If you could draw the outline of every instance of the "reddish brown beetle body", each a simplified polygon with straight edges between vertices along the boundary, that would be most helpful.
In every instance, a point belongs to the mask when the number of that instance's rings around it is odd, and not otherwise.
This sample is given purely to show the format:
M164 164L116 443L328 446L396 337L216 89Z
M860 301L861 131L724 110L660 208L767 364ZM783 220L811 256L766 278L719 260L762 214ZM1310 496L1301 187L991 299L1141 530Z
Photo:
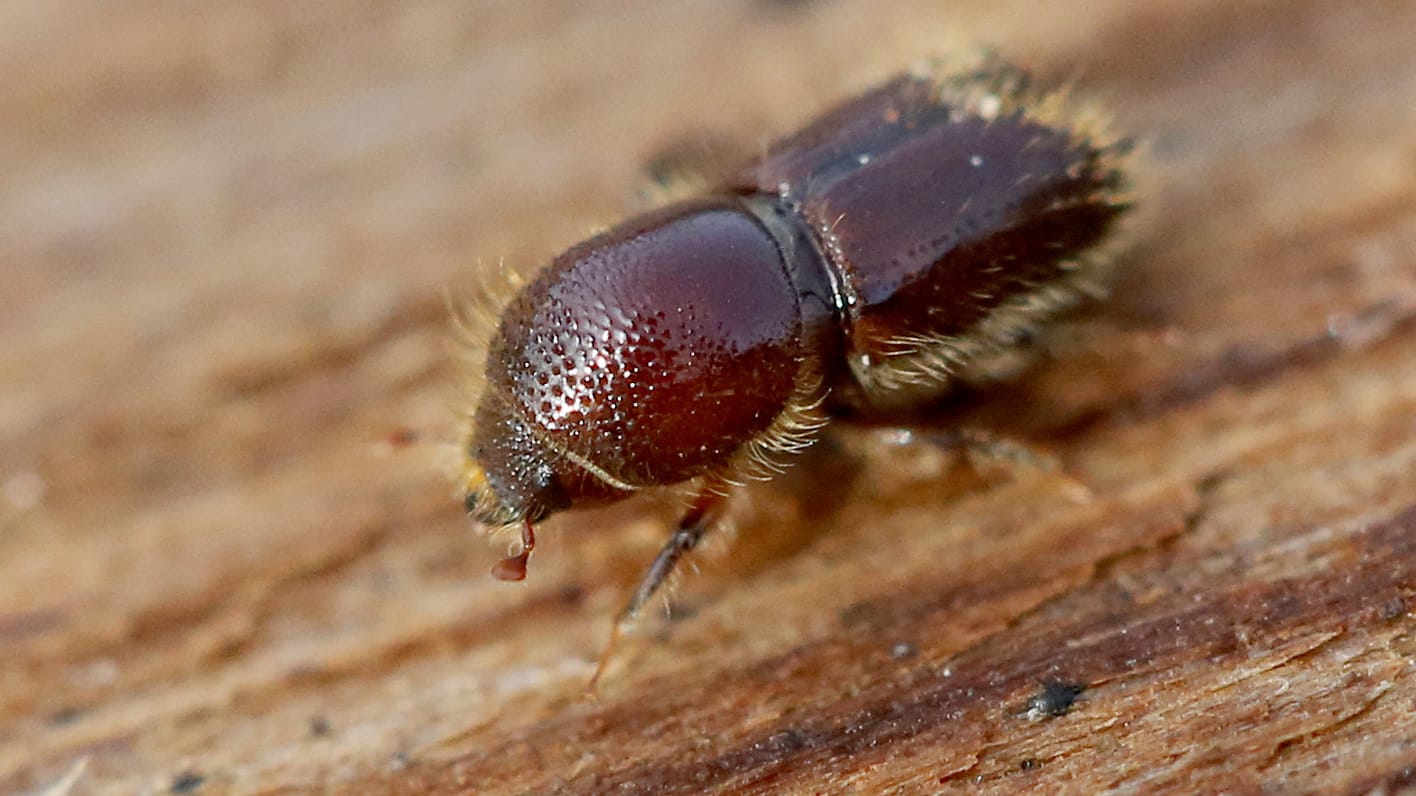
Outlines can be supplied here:
M522 524L529 551L532 522L560 509L619 499L642 489L701 479L701 496L651 569L624 615L631 618L711 521L713 494L738 478L772 469L774 455L806 445L833 410L904 408L934 397L955 381L994 376L1018 341L1049 315L1097 289L1109 260L1102 245L1125 206L1124 143L1109 137L1098 117L1071 106L1064 93L1035 90L1023 72L984 55L956 68L936 66L897 79L837 108L726 180L707 196L636 217L567 251L507 304L486 360L484 385L465 447L468 507L481 522L498 525ZM523 576L524 555L500 576Z

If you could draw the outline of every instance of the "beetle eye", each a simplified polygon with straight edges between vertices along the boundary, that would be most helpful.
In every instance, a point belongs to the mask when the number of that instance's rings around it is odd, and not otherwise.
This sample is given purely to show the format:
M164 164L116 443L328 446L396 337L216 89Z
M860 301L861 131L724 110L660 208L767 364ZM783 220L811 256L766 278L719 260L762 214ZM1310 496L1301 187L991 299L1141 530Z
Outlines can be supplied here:
M481 492L478 492L467 492L464 499L464 503L465 511L469 514L477 514L478 506L484 499Z
M484 488L467 494L464 501L468 512L476 521L489 526L500 526L513 525L524 519L517 511L499 499L495 492L489 488Z
M519 516L508 506L500 500L492 488L482 467L474 461L468 461L465 466L463 483L464 493L464 504L467 512L476 520L487 525L507 525L519 521Z

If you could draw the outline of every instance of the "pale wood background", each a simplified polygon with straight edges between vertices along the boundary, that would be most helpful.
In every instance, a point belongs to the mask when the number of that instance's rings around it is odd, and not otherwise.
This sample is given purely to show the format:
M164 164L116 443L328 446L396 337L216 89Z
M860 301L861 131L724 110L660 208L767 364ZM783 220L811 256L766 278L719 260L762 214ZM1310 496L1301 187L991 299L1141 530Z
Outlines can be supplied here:
M1416 758L1416 150L1416 3L1393 1L812 2L231 2L49 0L0 8L0 667L0 793L774 793L1204 791L1357 792L1412 784ZM645 158L690 130L762 137L926 54L966 42L992 43L1050 77L1073 75L1151 145L1153 195L1114 300L1077 320L1038 370L938 419L993 429L1054 451L1095 494L1085 501L1060 478L975 474L928 450L890 450L850 433L738 507L739 543L685 582L679 622L649 621L626 648L596 704L578 698L613 613L663 537L666 509L631 505L551 522L526 586L495 583L485 573L500 552L473 535L439 468L437 445L395 449L384 441L403 427L446 438L453 390L442 290L499 258L534 264L631 205ZM1039 717L1028 702L1051 680L1086 687L1066 716Z

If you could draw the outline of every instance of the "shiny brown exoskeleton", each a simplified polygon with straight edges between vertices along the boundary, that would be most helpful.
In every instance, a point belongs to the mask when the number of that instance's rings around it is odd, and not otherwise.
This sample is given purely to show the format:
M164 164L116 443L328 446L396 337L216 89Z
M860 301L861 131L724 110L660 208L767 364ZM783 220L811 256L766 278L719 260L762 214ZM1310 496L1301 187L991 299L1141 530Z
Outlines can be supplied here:
M620 618L631 619L710 524L726 485L780 468L779 455L806 446L835 411L904 409L934 398L954 383L994 376L1037 323L1100 287L1108 262L1108 234L1126 207L1125 142L1110 137L1098 116L1073 104L1064 92L1037 90L1024 71L981 55L960 65L935 65L904 75L829 112L702 196L635 217L566 251L507 303L486 353L484 377L465 444L464 484L470 513L484 524L522 527L523 553L498 564L498 577L520 579L534 541L531 524L563 509L618 500L645 489L696 480L698 496Z

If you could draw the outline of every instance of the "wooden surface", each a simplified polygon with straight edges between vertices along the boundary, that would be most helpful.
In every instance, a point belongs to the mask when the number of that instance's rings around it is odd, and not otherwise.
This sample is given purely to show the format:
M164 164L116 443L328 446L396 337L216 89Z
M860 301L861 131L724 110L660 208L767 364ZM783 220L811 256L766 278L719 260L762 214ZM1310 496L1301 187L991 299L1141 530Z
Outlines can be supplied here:
M0 10L0 625L0 793L776 793L1377 791L1412 785L1416 743L1416 3L1400 1L734 2L225 3L51 1ZM629 206L647 156L690 130L760 137L924 55L964 41L991 42L1050 77L1073 75L1151 145L1153 195L1113 300L1074 321L1038 370L937 418L1009 435L1055 452L1093 495L1048 474L977 474L940 453L848 432L737 504L738 543L684 582L675 621L648 620L619 657L597 703L579 698L614 611L661 541L671 508L634 504L549 522L525 586L494 582L485 573L501 552L474 535L439 467L439 445L389 446L401 428L447 439L454 393L442 292L483 263L538 262Z

